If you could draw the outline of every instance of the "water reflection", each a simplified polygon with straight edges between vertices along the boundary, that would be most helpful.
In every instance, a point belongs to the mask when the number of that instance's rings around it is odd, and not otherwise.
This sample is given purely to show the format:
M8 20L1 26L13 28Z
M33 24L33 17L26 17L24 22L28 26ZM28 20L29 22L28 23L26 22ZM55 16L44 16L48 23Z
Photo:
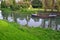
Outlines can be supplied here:
M35 21L31 18L28 22L28 24L29 26L33 26L34 22Z
M50 21L45 21L45 28L48 28L49 22Z
M48 28L50 24L49 22L50 22L50 20L49 19L33 18L25 14L24 16L22 13L21 15L15 15L13 14L13 16L11 16L11 14L10 14L7 16L7 19L9 22L15 22L16 19L18 24L19 23L20 25L28 25L29 27L43 27L43 25L44 25L44 28ZM59 19L57 19L58 21L55 20L54 19L51 21L51 27L54 30L56 29L56 22L57 22L57 30L60 30L60 22L59 21L60 21ZM3 19L4 16L2 16L2 12L0 11L0 19ZM44 22L44 20L46 21ZM6 14L3 14L6 15ZM29 15L31 15L29 14ZM45 24L44 24L45 23Z
M41 25L42 21L42 19L38 19L40 20L37 22L33 20L35 19L30 18L30 20L28 22L25 18L22 20L19 18L17 18L17 22L22 25L29 25L27 26L33 27L37 27ZM27 23L28 23L29 24L27 24Z
M33 20L35 19L30 18L30 20L28 22L25 18L22 20L19 18L17 18L17 22L22 25L29 25L27 26L33 27L31 26L36 27L37 27L41 25L42 21L42 19L38 19L40 20L37 22ZM27 24L27 23L28 23L29 24Z
M57 30L60 30L60 25L56 26L58 27Z
M8 17L8 21L10 22L14 22L14 21L13 17L9 16Z
M25 18L22 20L19 18L17 18L17 22L22 25L26 25L27 23L26 19Z
M31 18L30 19L28 22L28 26L30 26L37 27L41 25L42 21L42 19L38 19L40 20L36 22L37 21L33 21L35 20Z
M0 19L3 19L2 12L0 10Z

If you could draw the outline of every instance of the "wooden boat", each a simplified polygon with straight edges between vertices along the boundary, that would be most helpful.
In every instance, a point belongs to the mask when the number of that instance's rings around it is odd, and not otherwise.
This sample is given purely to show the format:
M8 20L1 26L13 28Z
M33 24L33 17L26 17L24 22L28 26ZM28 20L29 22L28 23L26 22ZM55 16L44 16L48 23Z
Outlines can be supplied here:
M54 14L32 14L32 17L36 17L43 18L54 18L58 15Z

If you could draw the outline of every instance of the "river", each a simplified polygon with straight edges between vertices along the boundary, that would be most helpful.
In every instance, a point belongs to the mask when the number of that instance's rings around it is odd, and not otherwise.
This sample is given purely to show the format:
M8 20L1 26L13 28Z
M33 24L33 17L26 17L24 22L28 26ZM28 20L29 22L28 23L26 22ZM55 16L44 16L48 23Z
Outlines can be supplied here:
M23 14L11 14L5 15L7 14L2 14L2 11L0 11L0 20L5 20L5 19L9 21L10 22L16 22L20 24L21 25L26 25L30 27L37 27L46 28L50 28L54 30L60 30L60 17L58 18L56 19L58 20L54 20L57 18L54 19L51 19L51 24L50 24L50 20L48 19L44 19L35 17L31 17L30 13L29 15ZM51 27L48 26L50 25ZM57 25L57 26L56 27L56 25Z

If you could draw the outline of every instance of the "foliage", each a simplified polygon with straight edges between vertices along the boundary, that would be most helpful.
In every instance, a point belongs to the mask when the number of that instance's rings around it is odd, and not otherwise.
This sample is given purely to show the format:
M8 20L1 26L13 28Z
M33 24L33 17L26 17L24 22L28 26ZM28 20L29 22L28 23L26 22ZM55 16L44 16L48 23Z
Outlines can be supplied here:
M11 10L14 11L20 9L18 5L16 4L15 0L13 0L11 5L10 6Z
M2 1L1 4L1 8L10 8L10 5L13 3L10 1Z
M38 10L34 9L36 10L33 9L21 8L21 10L17 10L13 12L17 13L16 12L20 14L33 14L39 11L39 8ZM12 9L7 8L2 8L2 12L9 14L14 11L10 10Z
M23 0L26 1L32 1L30 0Z
M42 8L42 2L39 0L34 0L30 3L33 3L31 4L33 8Z
M19 7L20 6L16 4L14 5L10 5L11 10L14 11L20 9Z
M36 28L32 27L32 28L24 26L22 26L14 22L10 23L6 21L0 20L0 40L60 40L60 31L54 31L50 29L43 29L38 27Z
M60 13L60 0L57 0L57 8Z
M6 8L7 7L5 1L2 1L1 4L1 8Z
M26 3L22 2L23 3L19 2L18 5L19 3L20 8L29 8L30 6L30 4L25 2Z

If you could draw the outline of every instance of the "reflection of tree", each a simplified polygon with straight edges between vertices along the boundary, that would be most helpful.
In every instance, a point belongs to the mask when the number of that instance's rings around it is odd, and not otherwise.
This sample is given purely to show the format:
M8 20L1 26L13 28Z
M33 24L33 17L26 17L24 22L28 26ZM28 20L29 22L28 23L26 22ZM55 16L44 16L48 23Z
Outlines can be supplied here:
M17 14L14 10L12 13L12 17L13 16L15 22L17 22Z
M3 19L6 19L7 20L9 13L4 13L6 12L2 11Z
M59 24L60 24L60 17L59 15L56 19L56 23Z
M39 18L33 18L35 22L38 22L39 20Z

